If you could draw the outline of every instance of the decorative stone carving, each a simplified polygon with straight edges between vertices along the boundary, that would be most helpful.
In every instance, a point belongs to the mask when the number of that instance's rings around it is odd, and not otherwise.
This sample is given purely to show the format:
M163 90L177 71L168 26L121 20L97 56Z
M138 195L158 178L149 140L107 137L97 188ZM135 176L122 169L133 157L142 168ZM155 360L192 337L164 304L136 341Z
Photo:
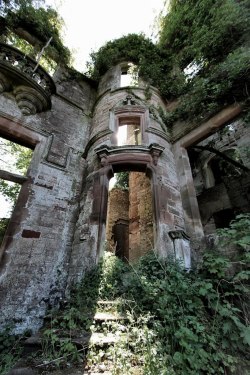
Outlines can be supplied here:
M18 107L20 108L23 115L33 115L46 109L46 101L42 95L40 95L40 93L33 89L29 87L25 86L17 86L13 92L15 96L17 103Z
M152 156L152 160L154 165L157 166L158 162L158 160L160 156L164 149L165 148L155 143L152 144L150 144L149 148L151 156Z
M147 156L149 162L150 160L150 154L152 159L152 162L156 167L160 156L164 149L165 148L155 143L153 144L148 145L150 146L134 145L116 146L110 147L106 145L103 145L95 149L95 152L98 156L101 162L101 166L106 166L109 162L109 156L113 155L124 154L130 155L133 154L139 154Z
M127 95L126 97L127 98L123 100L123 105L134 105L136 104L134 99L131 95Z
M106 145L102 145L104 146L101 146L95 149L95 152L100 160L102 166L106 166L108 163L108 158L107 160L109 153L110 147Z
M17 49L5 44L0 43L0 91L1 92L10 90L13 86L14 90L13 92L17 100L17 103L24 115L28 115L47 110L51 108L51 103L50 96L56 92L55 84L47 72L32 59L25 55Z

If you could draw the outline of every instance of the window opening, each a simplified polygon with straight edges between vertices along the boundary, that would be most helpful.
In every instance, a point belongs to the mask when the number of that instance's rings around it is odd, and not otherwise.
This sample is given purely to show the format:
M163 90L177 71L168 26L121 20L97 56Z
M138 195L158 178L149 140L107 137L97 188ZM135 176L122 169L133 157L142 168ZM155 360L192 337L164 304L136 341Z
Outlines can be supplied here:
M201 221L203 225L204 232L206 235L215 233L216 228L228 227L230 222L235 216L236 213L245 212L249 211L249 199L245 193L250 187L249 181L246 181L244 170L241 166L248 163L248 159L243 157L241 144L246 134L241 122L238 120L226 126L222 129L188 150L189 159L192 173L193 181L196 192L197 200L200 212Z
M30 149L13 142L0 137L0 208L1 206L0 215L0 244L1 244L10 219L12 213L14 208L21 188L22 178L26 175L32 156L33 151ZM14 181L18 180L20 178L20 183Z
M133 261L145 254L153 248L153 219L152 196L150 179L143 172L124 172L116 173L113 179L110 180L107 218L106 227L106 239L107 249L123 260L126 261Z
M134 117L136 118L131 117L133 118L120 118L119 120L119 124L117 134L117 144L118 146L129 145L141 145L142 141L141 133L140 118Z
M229 208L214 213L213 217L216 229L218 228L222 228L229 227L232 220L235 219L235 214L233 210Z
M121 67L121 72L120 87L134 86L138 86L138 71L137 66L131 63L128 64Z

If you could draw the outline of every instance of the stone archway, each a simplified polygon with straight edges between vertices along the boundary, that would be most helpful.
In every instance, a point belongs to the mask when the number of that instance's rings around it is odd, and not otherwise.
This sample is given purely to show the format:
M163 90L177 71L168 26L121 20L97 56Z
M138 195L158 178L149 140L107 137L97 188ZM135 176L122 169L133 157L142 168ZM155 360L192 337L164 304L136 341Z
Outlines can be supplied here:
M150 178L153 213L153 233L154 240L152 246L156 245L157 241L159 211L157 188L155 181L157 172L157 159L162 151L162 147L154 145L149 148L147 147L141 147L129 146L117 149L112 149L105 146L96 150L97 155L101 161L102 167L98 172L100 177L98 182L99 186L96 186L96 195L95 206L98 211L97 206L98 205L100 210L98 216L101 221L99 221L97 252L98 256L102 253L102 244L105 238L104 227L106 223L108 200L108 182L111 176L115 173L123 171L142 172L148 177ZM121 226L117 226L116 230L121 230Z

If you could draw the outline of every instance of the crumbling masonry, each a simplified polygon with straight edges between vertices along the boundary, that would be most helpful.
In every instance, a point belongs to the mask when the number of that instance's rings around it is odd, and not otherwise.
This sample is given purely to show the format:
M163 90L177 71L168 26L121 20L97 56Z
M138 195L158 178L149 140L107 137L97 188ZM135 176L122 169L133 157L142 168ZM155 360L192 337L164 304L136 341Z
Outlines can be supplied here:
M87 270L97 263L104 250L108 199L109 180L115 173L123 171L142 172L148 179L152 197L151 234L150 241L156 252L163 257L171 255L183 260L185 268L190 268L191 259L196 259L199 246L204 237L204 227L210 223L216 227L213 215L222 210L236 207L240 212L249 211L249 178L245 172L241 180L235 178L235 184L244 190L243 202L220 180L220 190L210 175L210 181L207 173L203 183L202 171L211 161L211 154L205 151L196 158L197 162L194 167L194 154L188 155L190 147L198 144L229 123L233 123L240 117L241 107L237 104L226 108L201 124L175 123L172 129L167 129L157 112L158 108L171 110L156 89L141 81L137 87L120 87L120 78L126 62L110 69L101 79L97 88L96 83L83 75L68 68L59 68L51 79L41 67L34 72L34 61L28 58L21 64L23 54L13 48L2 44L0 48L0 135L35 150L27 175L23 177L0 171L0 177L20 183L22 187L1 247L0 279L1 283L0 300L1 311L0 318L2 325L10 321L15 323L17 333L31 327L35 331L41 327L47 307L56 303L74 283L79 281ZM116 133L123 123L140 132L140 142L118 146ZM210 189L210 198L214 203L213 188L217 188L225 199L225 205L217 202L207 215L205 204L206 189ZM240 136L232 141L233 147L247 145L249 138L246 127L241 125ZM221 151L230 144L221 144ZM137 250L138 254L144 254L144 250ZM241 160L247 165L247 158ZM198 201L201 206L201 218Z

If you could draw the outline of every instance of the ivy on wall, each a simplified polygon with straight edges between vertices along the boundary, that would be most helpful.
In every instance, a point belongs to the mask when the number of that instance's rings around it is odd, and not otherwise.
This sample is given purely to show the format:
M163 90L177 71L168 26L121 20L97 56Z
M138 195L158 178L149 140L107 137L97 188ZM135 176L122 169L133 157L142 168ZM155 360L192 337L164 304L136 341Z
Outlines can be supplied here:
M178 99L178 106L174 111L164 113L162 117L166 125L171 126L175 120L202 121L224 107L235 102L239 102L248 109L249 103L249 61L250 49L248 45L249 38L250 10L249 2L245 0L240 1L234 0L199 0L188 0L184 2L180 0L171 0L168 14L160 19L159 42L155 44L143 35L131 34L109 42L91 55L88 74L93 78L98 80L109 68L123 61L130 61L138 66L140 77L145 79L149 84L158 88L163 96L168 102Z
M111 67L123 61L129 61L138 66L138 73L141 78L159 90L167 102L179 101L177 107L160 115L165 124L170 127L175 121L201 122L226 106L236 102L240 102L245 112L249 114L249 54L250 4L248 0L185 0L171 0L166 15L160 17L159 36L159 43L154 43L142 34L131 34L107 43L96 52L91 53L87 75L97 81ZM37 49L41 48L52 36L51 42L45 53L57 62L60 55L60 63L68 64L70 56L69 50L63 44L60 35L62 21L55 10L49 7L44 7L44 1L20 0L3 0L3 10L1 16L1 31L9 29L25 39L33 37L38 43Z
M44 53L54 60L62 62L66 64L69 63L70 57L70 53L69 49L65 47L62 41L61 33L63 22L56 10L48 6L44 7L44 1L42 0L35 2L31 0L23 1L25 0L12 0L14 1L3 0L3 9L0 14L0 19L2 26L2 34L9 34L9 30L12 30L17 36L17 47L20 48L20 42L18 37L27 41L35 47L37 53L52 37L50 44Z

